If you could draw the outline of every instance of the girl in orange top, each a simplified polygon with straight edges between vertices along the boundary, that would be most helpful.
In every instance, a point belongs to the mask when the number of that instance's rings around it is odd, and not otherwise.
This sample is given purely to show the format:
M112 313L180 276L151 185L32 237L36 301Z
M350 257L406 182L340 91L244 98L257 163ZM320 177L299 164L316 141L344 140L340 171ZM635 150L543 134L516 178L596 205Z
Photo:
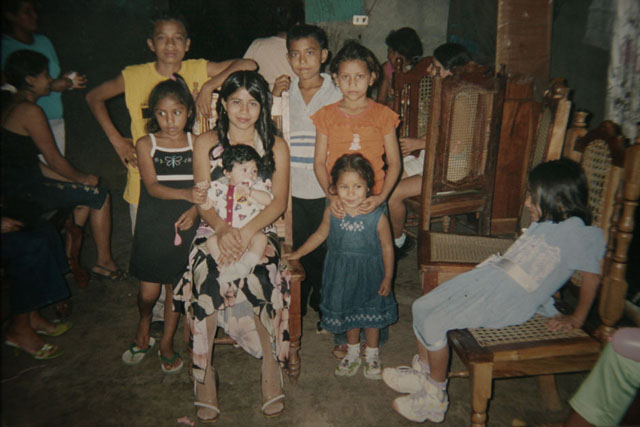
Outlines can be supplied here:
M380 75L380 65L371 51L355 42L347 42L331 63L331 72L336 83L343 95L343 99L336 103L325 106L311 117L316 127L316 139L314 159L314 170L318 181L326 193L332 214L338 218L344 218L345 212L343 204L335 195L329 192L329 172L338 158L345 154L360 153L373 165L375 183L372 193L358 208L359 214L367 214L386 201L400 174L401 168L401 160L395 130L399 122L398 115L390 109L368 98L368 92ZM386 171L383 169L385 165L382 155L386 156Z

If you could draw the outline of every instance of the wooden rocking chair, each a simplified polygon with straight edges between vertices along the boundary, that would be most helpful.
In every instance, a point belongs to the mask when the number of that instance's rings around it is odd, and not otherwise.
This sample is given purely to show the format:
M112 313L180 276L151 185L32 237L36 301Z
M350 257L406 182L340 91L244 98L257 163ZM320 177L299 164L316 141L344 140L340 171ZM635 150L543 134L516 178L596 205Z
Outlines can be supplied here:
M492 393L492 379L528 376L538 376L543 399L549 409L557 409L561 407L555 386L553 374L589 370L598 358L601 346L612 333L623 312L626 283L624 278L626 266L626 255L633 229L633 214L640 195L640 145L624 151L622 138L616 135L614 123L606 122L600 127L578 140L574 151L581 154L581 162L589 180L591 204L600 202L601 209L594 209L594 225L612 224L603 228L608 239L607 253L604 262L598 306L601 324L595 331L588 327L591 336L581 329L564 332L549 332L546 328L547 318L538 315L522 325L498 329L482 328L450 331L449 336L450 343L466 367L465 372L451 373L450 377L470 377L472 390L472 405L471 426L484 426L487 418L487 405ZM624 174L624 191L620 190Z

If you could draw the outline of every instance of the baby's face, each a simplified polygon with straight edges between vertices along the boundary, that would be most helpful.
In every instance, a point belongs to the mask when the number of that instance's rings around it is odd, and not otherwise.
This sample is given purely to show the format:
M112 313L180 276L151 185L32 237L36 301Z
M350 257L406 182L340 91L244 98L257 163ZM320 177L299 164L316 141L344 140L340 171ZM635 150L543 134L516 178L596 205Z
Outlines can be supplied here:
M253 160L241 163L236 162L230 172L224 171L225 175L229 180L230 185L236 185L245 184L250 185L254 183L257 179L258 175L258 168L256 162Z

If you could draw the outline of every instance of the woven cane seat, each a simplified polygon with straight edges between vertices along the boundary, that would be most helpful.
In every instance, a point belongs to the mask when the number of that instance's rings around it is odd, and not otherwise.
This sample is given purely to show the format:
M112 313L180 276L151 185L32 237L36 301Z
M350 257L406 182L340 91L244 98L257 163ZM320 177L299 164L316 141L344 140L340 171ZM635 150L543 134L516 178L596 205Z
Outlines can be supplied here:
M430 232L430 247L431 255L430 262L436 263L440 262L455 263L467 263L476 264L497 253L504 253L514 241L510 239L492 238L480 236L466 235L459 235L444 233Z
M546 326L550 318L543 316L539 314L535 314L530 320L520 325L506 327L497 329L487 328L482 328L468 329L478 344L483 347L487 347L508 344L528 343L572 338L589 337L582 329L573 329L569 331L549 331Z

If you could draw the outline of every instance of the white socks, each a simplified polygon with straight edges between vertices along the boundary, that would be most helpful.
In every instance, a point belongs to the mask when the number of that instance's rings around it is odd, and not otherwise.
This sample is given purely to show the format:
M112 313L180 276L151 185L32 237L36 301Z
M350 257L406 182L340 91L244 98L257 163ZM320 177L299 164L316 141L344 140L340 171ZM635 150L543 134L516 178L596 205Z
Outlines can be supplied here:
M360 354L360 344L358 343L356 344L347 344L347 349L348 347L346 358L350 359L348 360L353 360L359 358Z
M224 283L230 282L234 280L248 276L259 261L260 256L251 252L246 252L241 259L223 269L220 273L219 278L219 282Z
M405 242L407 237L405 233L401 233L403 234L399 237L394 239L394 242L395 246L399 248L403 246Z
M379 348L372 348L367 346L364 351L365 357L368 361L369 360L376 358L379 358Z

